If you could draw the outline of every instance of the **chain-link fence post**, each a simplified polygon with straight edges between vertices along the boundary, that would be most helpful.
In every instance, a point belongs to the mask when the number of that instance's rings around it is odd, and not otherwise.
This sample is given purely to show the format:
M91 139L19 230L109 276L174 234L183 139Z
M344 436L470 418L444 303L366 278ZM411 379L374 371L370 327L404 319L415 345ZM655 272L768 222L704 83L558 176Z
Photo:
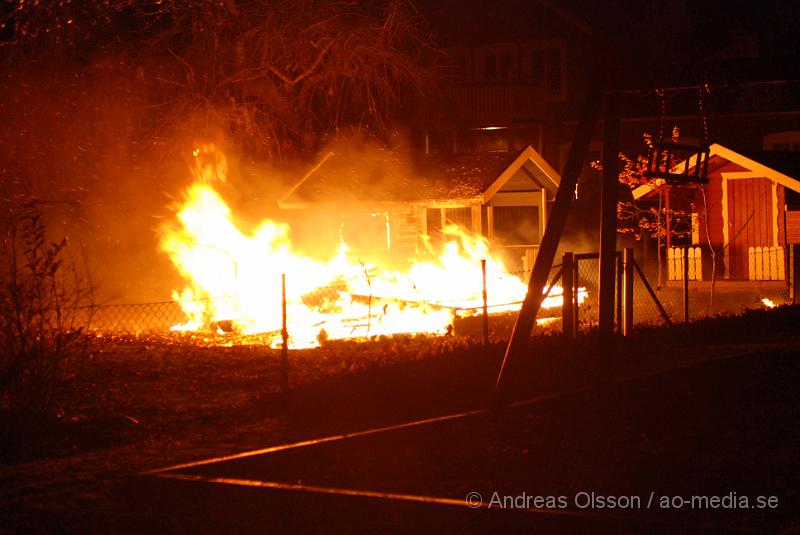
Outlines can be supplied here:
M570 252L564 252L562 260L562 329L564 336L571 338L575 337L576 332L575 312L574 269L574 255Z
M619 334L623 334L624 330L623 307L623 279L624 275L623 256L622 252L618 250L616 258L616 287L615 306L616 328L616 332Z
M487 279L486 266L486 259L481 259L482 280L483 318L482 317L483 344L488 346L489 340L489 330L488 307Z

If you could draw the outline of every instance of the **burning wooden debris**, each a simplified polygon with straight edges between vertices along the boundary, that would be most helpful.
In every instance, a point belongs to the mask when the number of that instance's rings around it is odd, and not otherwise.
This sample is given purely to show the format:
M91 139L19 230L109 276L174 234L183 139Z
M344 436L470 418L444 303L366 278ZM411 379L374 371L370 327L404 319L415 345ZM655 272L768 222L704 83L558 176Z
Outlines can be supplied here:
M517 276L509 272L501 259L494 255L485 239L457 226L445 227L443 244L436 248L428 242L424 255L410 259L404 270L380 264L367 265L351 256L349 246L342 240L334 257L320 261L296 249L290 238L290 227L266 218L251 230L243 231L235 224L231 210L214 188L215 184L226 181L225 157L211 146L205 146L194 154L212 164L195 166L195 180L177 211L178 222L165 227L161 245L187 283L183 289L175 291L173 296L181 305L189 321L172 329L189 331L207 329L221 333L276 333L271 344L279 345L282 316L281 275L286 274L286 310L293 347L314 347L330 339L362 338L403 333L423 333L444 334L451 331L455 311L462 315L478 314L483 305L481 260L485 260L489 292L488 308L493 314L517 310L527 291L527 285ZM545 301L545 307L560 307L562 290L555 286Z

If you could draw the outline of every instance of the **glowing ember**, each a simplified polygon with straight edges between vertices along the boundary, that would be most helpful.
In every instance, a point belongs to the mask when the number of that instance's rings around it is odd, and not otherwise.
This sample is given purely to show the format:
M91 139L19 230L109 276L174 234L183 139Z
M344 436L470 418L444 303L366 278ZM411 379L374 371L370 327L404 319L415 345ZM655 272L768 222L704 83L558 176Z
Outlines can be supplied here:
M214 181L226 181L224 155L207 146L195 151L197 181L187 190L185 201L176 213L180 224L164 228L161 245L189 285L173 294L190 320L173 330L200 330L235 331L243 334L272 333L271 344L280 343L281 313L281 274L287 274L287 318L291 347L313 347L327 339L357 338L404 333L447 333L457 311L461 314L478 314L482 305L481 259L486 259L490 311L494 312L518 310L528 287L519 278L508 273L501 261L491 255L486 239L469 235L459 227L451 226L444 230L446 241L440 250L429 248L426 259L414 259L403 273L349 258L347 244L340 243L337 254L326 262L317 261L295 250L289 238L289 226L266 219L250 232L241 232L232 221L230 209L210 183ZM561 307L563 290L555 285L543 303L543 308ZM585 290L580 289L579 302L586 296Z
M771 299L767 298L762 298L761 301L767 308L774 308L776 305Z

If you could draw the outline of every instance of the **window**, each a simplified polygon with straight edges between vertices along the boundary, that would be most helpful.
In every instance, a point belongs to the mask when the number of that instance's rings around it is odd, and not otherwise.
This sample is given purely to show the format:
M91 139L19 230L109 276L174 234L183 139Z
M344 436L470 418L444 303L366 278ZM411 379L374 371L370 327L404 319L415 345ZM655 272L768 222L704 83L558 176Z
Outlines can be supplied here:
M457 81L464 81L467 79L466 66L466 61L464 57L460 55L453 58L453 78Z
M485 58L485 65L484 78L487 80L495 80L497 77L497 57L493 54L487 54Z
M470 207L461 207L457 208L445 208L445 220L447 225L457 225L467 230L471 230L472 222L472 212Z
M512 58L510 54L503 54L500 59L500 79L510 81L512 78Z
M772 150L787 151L792 151L792 150L796 151L800 150L800 142L796 142L792 143L788 142L775 142L771 148Z
M800 151L800 131L786 131L770 134L763 137L763 149L768 150L786 150Z
M472 230L472 209L469 207L459 207L455 208L430 208L426 209L426 222L427 234L433 244L441 242L443 235L443 226L456 225L468 231Z
M426 211L426 232L431 242L435 244L440 242L442 237L442 225L441 208L428 208Z
M562 85L562 54L560 48L550 48L548 55L548 71L547 90L550 95L555 96L560 96L563 90Z
M790 210L800 210L800 193L797 192L788 188L784 189L785 195L785 202Z
M539 243L538 213L539 207L521 206L503 206L493 208L493 232L494 238L504 245L534 245Z
M473 146L476 152L483 153L489 152L494 153L505 153L511 151L510 142L510 134L506 128L494 130L482 130L475 133L472 137Z
M543 86L545 76L544 59L544 51L540 49L535 49L531 51L531 83L538 88Z

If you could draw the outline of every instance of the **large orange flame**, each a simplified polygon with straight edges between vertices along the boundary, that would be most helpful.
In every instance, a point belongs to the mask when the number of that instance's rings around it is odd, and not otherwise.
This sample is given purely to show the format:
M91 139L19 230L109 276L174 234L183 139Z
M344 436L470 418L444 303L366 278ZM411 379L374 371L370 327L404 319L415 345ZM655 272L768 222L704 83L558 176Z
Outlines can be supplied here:
M527 291L526 283L508 272L502 262L492 255L486 240L469 234L459 227L447 227L444 232L446 238L441 249L426 251L431 259L417 259L403 272L360 262L349 257L347 244L340 242L337 255L324 263L293 249L287 225L266 219L249 232L243 232L233 223L230 209L211 184L216 180L225 181L226 159L210 145L194 152L197 163L195 170L196 182L189 188L177 214L179 225L173 224L164 229L161 245L187 283L186 287L172 293L189 319L185 324L172 327L176 330L197 330L225 323L241 334L273 333L272 344L279 344L282 321L281 275L286 274L288 329L291 347L312 347L327 339L358 338L401 333L446 333L453 320L455 310L477 313L482 304L482 275L481 260L485 258L490 302L492 312L516 310ZM561 287L554 287L543 304L544 308L561 306Z

